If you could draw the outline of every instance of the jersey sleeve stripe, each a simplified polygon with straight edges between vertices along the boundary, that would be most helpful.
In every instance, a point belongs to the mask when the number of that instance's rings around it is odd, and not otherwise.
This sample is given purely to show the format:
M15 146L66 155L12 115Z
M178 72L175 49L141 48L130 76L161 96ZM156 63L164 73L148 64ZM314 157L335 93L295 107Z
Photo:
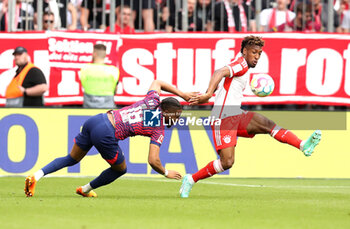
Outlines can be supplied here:
M225 66L228 67L230 72L230 77L229 75L230 79L233 75L233 72L230 66L228 65Z
M161 144L152 140L151 139L150 144L154 144L160 147L161 145Z

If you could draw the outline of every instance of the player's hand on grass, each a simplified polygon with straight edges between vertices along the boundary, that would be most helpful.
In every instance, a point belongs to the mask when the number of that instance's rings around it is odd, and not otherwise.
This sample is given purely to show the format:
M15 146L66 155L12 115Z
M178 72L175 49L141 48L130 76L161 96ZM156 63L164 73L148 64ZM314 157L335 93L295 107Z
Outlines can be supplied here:
M175 179L180 180L182 177L180 173L176 171L172 170L168 170L168 173L167 178L171 179Z
M188 101L190 104L191 105L195 105L199 104L208 103L210 98L212 97L210 95L206 93L207 94L198 94L197 96L193 97Z
M200 93L198 92L184 92L182 97L183 97L184 100L188 102L193 98L194 98Z

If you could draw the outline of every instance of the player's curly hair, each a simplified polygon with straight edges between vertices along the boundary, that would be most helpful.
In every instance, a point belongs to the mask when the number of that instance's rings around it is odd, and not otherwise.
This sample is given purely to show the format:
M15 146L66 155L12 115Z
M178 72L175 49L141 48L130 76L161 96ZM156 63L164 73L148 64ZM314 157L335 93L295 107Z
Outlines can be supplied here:
M262 40L262 37L259 37L251 35L249 36L244 37L244 38L241 44L241 53L243 53L243 49L248 46L252 46L254 45L262 47L264 46L265 42L266 41Z
M168 97L168 98L163 99L160 104L161 109L164 110L181 110L182 108L182 107L179 101L176 99L172 97Z

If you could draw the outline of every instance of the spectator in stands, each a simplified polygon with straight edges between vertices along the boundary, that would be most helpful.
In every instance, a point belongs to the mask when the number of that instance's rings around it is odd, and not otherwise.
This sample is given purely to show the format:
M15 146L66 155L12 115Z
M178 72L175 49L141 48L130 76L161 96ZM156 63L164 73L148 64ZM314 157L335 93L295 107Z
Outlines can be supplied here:
M93 59L93 63L88 64L81 69L80 76L81 82L84 92L83 107L88 108L115 108L114 97L117 88L117 84L119 79L119 69L111 65L107 65L104 63L106 55L106 46L102 44L95 44L92 55Z
M338 13L340 22L339 21L340 27L339 32L344 32L346 31L343 26L343 22L345 17L348 17L346 16L348 9L349 11L349 0L335 0L334 8L337 12ZM344 25L346 26L346 21Z
M294 20L293 21L293 27L295 31L308 32L313 32L315 31L315 27L314 23L312 19L312 5L310 4L299 3L297 6L296 11L296 16Z
M343 12L343 16L344 14L341 26L341 31L345 33L349 33L350 31L350 11L349 9L344 11Z
M337 0L336 3L336 5L334 7L340 17L340 24L341 26L346 13L350 8L349 9L350 5L349 0Z
M138 4L138 8L140 6L139 1L142 1L142 10L140 9L138 9L138 13L141 10L141 16L142 14L144 32L152 32L155 30L155 26L154 22L153 17L155 6L155 0L137 0L136 3Z
M188 31L192 31L190 32L197 31L202 31L203 26L202 24L202 20L199 20L196 14L194 13L196 12L195 10L197 2L197 0L187 0L188 18ZM176 19L173 14L170 17L169 25L166 29L167 32L170 32L177 31L175 27L176 25L175 21ZM177 25L178 25L177 29L181 31L182 29L183 31L182 20L182 12L179 12L177 17L178 21Z
M96 6L95 10L94 7L94 1L88 0L84 0L81 4L81 13L80 20L83 30L86 31L90 29L106 29L107 26L109 26L109 13L110 15L109 2L106 2L106 9L103 8L103 0L95 0ZM107 24L103 24L103 13L101 12L105 12L105 23Z
M259 31L279 32L288 31L292 31L293 29L293 25L292 21L293 21L295 17L295 13L289 10L288 11L287 5L289 2L289 0L277 0L277 6L273 8L264 9L261 13L260 16L260 26Z
M81 5L83 0L69 0L72 5L76 10L76 16L69 11L68 10L67 20L67 24L70 25L74 25L75 22L76 24L76 28L77 30L81 30L82 28L81 24L79 18L80 20L81 12ZM73 31L73 28L72 29Z
M31 4L26 3L21 1L22 0L16 0L15 13L16 11L15 20L14 18L15 24L15 28L13 28L17 31L29 30L33 30L34 28L34 24L32 19L30 19L34 14L34 10ZM7 22L9 21L8 6L8 0L3 0L0 6L1 7L0 20L0 31L8 31L8 26Z
M224 31L233 32L240 31L244 32L249 31L256 31L255 17L254 12L250 10L249 6L246 1L238 0L225 0L216 3L215 5L214 12L209 14L209 21L207 26L209 31ZM250 17L247 16L250 15Z
M314 12L313 14L315 23L315 31L319 32L326 31L327 31L328 19L328 7L327 3L321 3L321 0L312 0L312 1ZM333 8L333 12L334 16L333 18L334 22L333 25L336 32L340 32L340 18L336 11Z
M166 31L166 28L169 24L170 18L175 18L176 11L175 0L162 0L162 23L164 24L164 28ZM178 6L179 8L181 7L179 6Z
M196 13L198 17L199 20L202 20L203 28L204 30L208 30L205 28L209 20L209 16L210 12L211 11L213 7L211 6L215 5L215 0L198 0L196 8L197 12Z
M143 24L143 28L144 32L152 32L155 30L155 26L153 18L154 11L156 4L155 5L155 0L116 0L116 6L117 8L121 6L122 1L124 5L129 5L134 12L133 15L133 21L135 21L135 28L140 29L138 21L138 17L142 16Z
M73 4L70 2L66 3L68 2L65 0L44 0L43 3L43 12L48 12L48 11L52 12L55 16L54 27L56 29L61 29L76 30L77 28L77 11ZM34 1L33 4L35 10L34 21L37 21L37 1ZM71 24L67 24L67 13L68 11L71 15Z
M0 29L1 31L5 31L5 18L4 16L7 12L8 4L8 0L4 0L0 2Z
M45 12L43 16L43 30L46 31L51 31L55 30L54 27L54 14L52 12L48 11L49 12Z
M159 31L165 31L167 26L169 25L170 13L171 10L173 16L174 13L175 15L175 0L155 0L155 7L153 16L155 25L155 29ZM171 7L168 6L171 5Z
M119 33L130 34L135 33L135 30L129 25L133 24L133 21L131 21L132 17L132 11L129 5L124 5L123 8L119 7L118 9L117 7L117 19L115 23L115 27L114 32L115 33L121 34ZM110 27L107 27L106 32L110 32Z
M6 99L6 107L16 107L39 106L44 106L43 95L48 89L44 75L42 71L29 61L29 56L26 49L24 47L18 46L13 52L15 63L18 67L16 71L16 74L10 83L7 87L5 95Z
M155 30L165 30L166 24L167 26L167 21L170 15L169 13L169 9L166 4L167 4L167 0L155 0L155 7L153 17L155 25Z

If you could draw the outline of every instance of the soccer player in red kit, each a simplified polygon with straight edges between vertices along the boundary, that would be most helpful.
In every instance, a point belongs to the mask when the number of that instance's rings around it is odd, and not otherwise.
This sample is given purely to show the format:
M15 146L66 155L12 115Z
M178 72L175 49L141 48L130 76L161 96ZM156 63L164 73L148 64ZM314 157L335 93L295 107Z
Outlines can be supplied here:
M187 101L197 93L185 93L167 83L161 81L155 80L151 85L146 97L142 100L119 110L111 110L106 113L96 115L88 119L83 125L82 130L75 138L74 144L70 154L64 157L57 158L44 167L25 179L25 193L27 197L32 197L35 191L35 187L40 178L48 174L52 173L65 167L74 165L83 159L92 146L95 146L102 158L108 162L110 167L102 172L99 176L87 184L76 189L76 193L85 197L95 197L97 196L93 189L109 184L126 173L127 168L123 152L117 142L128 137L138 135L150 137L150 142L148 160L149 163L154 170L168 178L175 179L181 179L180 173L172 170L167 171L162 165L159 156L160 147L164 138L164 124L170 127L179 117L182 111L182 108L178 100L172 97L166 98L161 101L159 96L161 89L179 96ZM145 114L150 117L151 125L147 124ZM152 120L157 123L154 126ZM159 119L154 120L155 116Z
M188 197L193 185L199 180L207 178L231 168L234 163L234 159L237 136L253 138L255 134L269 134L278 141L291 145L301 150L305 156L310 156L321 139L321 131L317 130L305 141L303 141L290 131L278 126L272 121L260 114L248 111L248 112L240 109L243 92L249 78L248 70L256 66L261 55L264 42L260 37L252 36L248 36L243 39L241 46L241 50L242 56L235 60L230 64L215 71L210 81L209 86L205 94L198 95L190 99L190 104L194 105L197 104L207 103L214 93L214 91L218 88L212 112L212 116L221 120L212 126L213 136L216 150L220 158L211 162L193 175L188 174L184 176L180 190L180 196L184 198Z

